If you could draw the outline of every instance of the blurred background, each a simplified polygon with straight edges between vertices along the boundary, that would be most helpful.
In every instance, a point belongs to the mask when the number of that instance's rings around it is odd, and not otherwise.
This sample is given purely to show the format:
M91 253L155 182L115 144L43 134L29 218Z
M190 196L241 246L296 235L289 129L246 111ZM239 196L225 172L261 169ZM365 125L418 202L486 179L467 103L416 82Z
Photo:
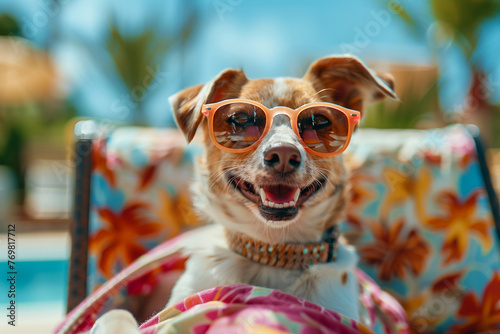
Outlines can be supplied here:
M331 54L348 53L358 56L375 69L393 73L401 102L382 102L372 107L361 126L380 128L435 128L458 122L477 124L489 148L490 169L498 190L500 179L500 65L500 1L496 0L352 0L348 2L319 1L207 0L24 0L16 1L0 0L0 233L6 233L7 224L17 224L19 259L23 263L19 281L24 293L20 297L20 326L50 329L65 313L67 268L74 160L72 137L74 124L80 119L105 119L120 124L162 127L175 127L167 98L183 88L208 81L225 67L243 68L249 78L285 76L302 76L312 60ZM37 310L38 317L33 318L32 310ZM6 260L3 250L0 259Z

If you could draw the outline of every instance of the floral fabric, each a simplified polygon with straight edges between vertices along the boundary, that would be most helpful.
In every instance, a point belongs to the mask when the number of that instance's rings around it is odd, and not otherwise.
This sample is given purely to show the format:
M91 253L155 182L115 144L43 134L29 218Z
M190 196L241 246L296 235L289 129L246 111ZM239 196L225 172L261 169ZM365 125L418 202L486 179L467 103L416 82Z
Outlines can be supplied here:
M276 290L245 285L233 285L235 286L218 287L204 291L192 296L161 312L141 326L141 331L149 333L205 333L209 332L224 333L236 333L240 332L257 333L374 333L368 327L336 313L301 299Z
M358 322L307 301L276 290L245 285L224 286L202 291L183 300L174 305L159 312L140 326L140 332L145 334L162 333L236 333L240 332L259 333L394 333L402 334L408 333L408 327L403 309L391 296L384 292L366 275L359 271L357 275L361 290L360 299L362 307L362 322ZM183 238L189 238L189 231L187 233L168 241L142 256L131 265L101 286L77 307L69 313L56 330L57 333L84 333L90 330L98 317L109 309L108 303L124 290L148 294L160 275L173 270L183 269L186 259L181 256L178 251Z
M462 125L443 129L423 131L358 130L345 156L353 170L351 198L343 233L358 249L361 269L386 291L390 292L405 307L413 333L474 333L500 330L500 265L498 239L473 138ZM127 308L128 296L145 295L151 292L161 274L182 266L182 262L169 262L168 257L151 260L155 252L145 253L151 248L183 231L199 224L189 202L188 186L191 175L191 160L197 153L195 146L185 150L183 136L176 131L124 128L93 141L88 292L100 303L82 303L92 309L88 315L75 319L73 311L68 318L92 324L97 315L114 308ZM370 293L361 301L365 307L361 322L376 333L390 332L379 318L395 303L388 297L379 298ZM147 267L138 278L130 273L140 263ZM378 290L377 284L367 285L364 292ZM367 282L369 278L360 273L365 278L359 282Z
M463 126L453 126L443 129L424 131L384 131L368 130L360 131L349 148L349 163L355 167L352 176L352 200L348 210L348 217L344 233L357 248L361 263L359 267L370 276L385 290L397 298L406 309L413 333L474 333L500 331L500 283L499 276L500 264L498 236L480 168L474 139Z
M89 232L89 257L87 291L92 292L139 257L158 244L175 236L188 228L198 226L198 219L192 210L188 190L192 172L192 157L194 150L185 150L185 138L176 130L158 130L142 128L121 128L93 140L92 150L91 198Z

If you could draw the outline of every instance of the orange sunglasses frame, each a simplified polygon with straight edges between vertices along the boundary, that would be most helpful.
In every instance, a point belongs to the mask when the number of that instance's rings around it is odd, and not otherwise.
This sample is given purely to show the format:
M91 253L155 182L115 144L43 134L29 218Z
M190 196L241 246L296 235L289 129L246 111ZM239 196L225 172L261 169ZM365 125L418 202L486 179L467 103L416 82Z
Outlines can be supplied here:
M321 156L332 156L340 154L345 151L349 144L355 127L359 123L360 117L360 112L343 107L332 103L325 102L321 102L306 104L296 109L280 106L270 109L259 103L254 101L243 99L229 99L215 103L203 105L201 112L208 117L209 123L209 129L212 140L220 149L235 153L242 153L250 151L256 148L269 131L271 127L273 119L278 115L282 114L288 116L293 130L306 151L314 155ZM248 147L240 149L234 149L222 146L216 140L213 128L213 122L216 111L221 107L233 103L242 103L256 106L263 110L266 115L266 124L261 136L255 143ZM346 141L342 148L334 152L317 152L310 148L303 142L298 129L298 116L303 110L317 106L321 106L335 109L346 115L348 122L348 132Z

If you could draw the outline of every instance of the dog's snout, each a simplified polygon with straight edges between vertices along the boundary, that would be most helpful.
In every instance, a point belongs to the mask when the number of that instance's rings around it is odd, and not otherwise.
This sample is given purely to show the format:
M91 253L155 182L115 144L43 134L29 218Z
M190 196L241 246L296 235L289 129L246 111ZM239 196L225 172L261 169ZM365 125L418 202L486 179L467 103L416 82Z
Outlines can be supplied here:
M294 145L288 144L283 144L278 146L267 149L264 153L264 164L269 167L280 173L290 173L296 170L300 166L301 162L301 157L300 152Z

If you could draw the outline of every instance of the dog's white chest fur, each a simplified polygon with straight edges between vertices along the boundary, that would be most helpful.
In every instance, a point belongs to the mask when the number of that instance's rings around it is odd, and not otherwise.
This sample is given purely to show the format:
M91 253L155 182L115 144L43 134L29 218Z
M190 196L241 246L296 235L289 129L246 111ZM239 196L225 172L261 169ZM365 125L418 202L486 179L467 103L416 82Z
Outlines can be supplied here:
M356 266L357 258L354 249L339 244L337 259L334 263L314 265L307 270L287 269L273 267L254 262L235 253L229 249L225 241L223 227L216 225L203 228L191 238L186 241L185 250L190 256L186 266L186 271L177 282L173 290L169 305L197 292L217 286L237 284L245 284L266 287L279 290L304 299L331 310L335 311L355 320L359 320L359 288L354 272Z

